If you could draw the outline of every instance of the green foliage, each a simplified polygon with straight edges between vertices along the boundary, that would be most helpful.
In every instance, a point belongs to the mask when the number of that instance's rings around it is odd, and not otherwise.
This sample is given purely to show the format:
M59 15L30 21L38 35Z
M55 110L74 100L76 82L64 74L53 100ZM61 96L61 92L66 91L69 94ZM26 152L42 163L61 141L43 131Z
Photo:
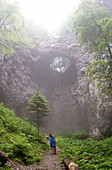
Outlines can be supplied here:
M15 170L9 167L4 165L4 166L0 164L0 170Z
M7 0L0 0L0 40L0 56L4 57L4 58L12 55L16 52L18 52L18 48L19 49L24 52L30 52L30 49L33 48L36 43L43 40L49 39L50 37L47 31L40 26L38 25L37 27L35 24L26 21L20 12L19 5L19 3L18 2L14 2L12 3Z
M48 145L45 137L42 131L40 131L40 141L38 141L37 136L38 131L37 128L32 125L32 124L17 117L15 115L13 111L3 106L5 105L1 104L0 105L0 144L1 150L9 155L9 159L15 160L17 162L28 165L41 160L44 153L49 147L49 145Z
M89 137L89 134L85 131L77 131L73 133L72 138L75 139L85 139Z
M98 88L102 89L101 90L101 93L110 96L112 96L112 50L111 52L112 44L112 19L107 9L103 7L96 5L94 0L84 0L80 5L78 10L75 14L73 21L73 26L75 35L78 34L80 35L79 41L80 45L81 46L85 44L88 48L88 52L94 54L93 59L93 63L89 66L87 71L92 81L97 80L98 84Z
M57 142L58 146L62 148L61 152L61 156L62 158L67 157L75 157L75 163L77 163L80 168L80 169L87 170L107 170L112 169L112 156L111 158L112 152L112 137L104 140L98 141L93 140L89 138L85 139L87 140L76 139L76 135L74 140L74 133L73 136L71 138L65 137L57 137Z
M72 135L72 134L69 128L65 127L61 133L60 135L64 137L71 137Z
M32 38L34 43L39 42L37 41L47 40L51 37L50 36L48 32L42 27L43 26L37 25L33 24L35 23L29 22L27 24L27 29L29 37Z
M0 54L5 57L6 56L10 56L15 53L15 51L17 48L21 48L28 51L28 48L32 47L32 40L28 35L27 28L26 30L26 25L25 21L20 13L18 6L18 4L14 3L10 3L6 1L2 0L0 0L0 34Z
M27 107L31 112L32 113L36 113L40 114L38 113L42 114L42 116L47 112L49 112L49 107L48 109L47 101L46 101L44 96L42 96L41 91L40 93L37 89L36 91L32 97L32 98L29 102L29 106Z
M56 57L50 66L52 69L62 73L68 69L70 65L70 63L69 59L65 58L67 57L62 57L58 56L60 57Z
M47 101L46 101L44 96L42 96L41 92L37 90L36 91L29 102L28 110L30 110L32 118L32 119L36 124L38 128L38 140L39 138L39 127L42 122L43 119L46 115L47 117L47 114L50 110L48 107Z

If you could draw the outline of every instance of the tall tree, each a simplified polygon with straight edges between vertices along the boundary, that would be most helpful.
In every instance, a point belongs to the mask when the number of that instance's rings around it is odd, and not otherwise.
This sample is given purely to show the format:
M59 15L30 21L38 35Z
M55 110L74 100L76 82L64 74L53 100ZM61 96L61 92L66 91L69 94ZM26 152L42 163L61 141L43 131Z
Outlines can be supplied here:
M74 34L79 34L79 40L80 46L84 45L85 44L88 48L88 52L94 54L93 57L93 61L88 68L88 73L91 81L97 80L98 84L97 87L100 88L102 94L105 94L109 96L112 96L112 19L110 15L109 16L109 11L105 8L97 5L95 0L83 0L74 16L73 21Z
M50 110L48 106L47 101L46 101L44 96L42 96L41 91L40 93L37 89L36 91L29 102L28 110L30 110L32 119L36 124L38 128L38 141L39 139L39 128L41 124L44 117L48 115L48 113Z
M15 51L16 48L20 48L21 47L25 49L29 47L32 47L32 42L31 38L28 37L26 26L24 19L20 13L19 9L16 3L8 3L7 0L0 0L0 55L5 56L3 57L12 55Z

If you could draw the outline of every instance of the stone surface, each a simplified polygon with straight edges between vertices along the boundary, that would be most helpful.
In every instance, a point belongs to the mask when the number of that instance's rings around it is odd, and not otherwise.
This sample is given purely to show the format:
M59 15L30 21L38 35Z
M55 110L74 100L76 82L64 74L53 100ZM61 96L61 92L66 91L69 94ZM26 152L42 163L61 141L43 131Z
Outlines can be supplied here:
M29 76L29 73L30 71L23 63L25 59L23 59L19 56L13 56L15 57L6 58L4 61L1 57L0 63L1 67L0 65L0 102L4 102L6 105L15 110L18 115L23 117L24 115L25 117L26 108L27 104L27 100L30 98L36 87L36 86L31 80Z
M66 32L56 38L52 39L48 41L44 41L37 44L35 48L31 50L31 54L24 54L21 52L17 52L17 54L13 57L6 59L1 58L0 67L0 101L5 103L16 111L17 115L23 117L27 115L26 108L28 99L32 96L35 89L38 88L43 94L46 98L51 109L51 113L49 115L46 119L45 128L46 133L64 133L72 133L77 130L85 130L91 132L95 136L103 135L107 134L112 126L112 106L112 100L102 97L98 97L97 94L99 93L96 87L97 82L90 84L88 78L86 71L87 66L91 63L92 57L87 55L87 49L85 46L79 50L79 45L77 41L77 36L75 39L72 32ZM70 61L70 67L63 73L55 71L50 68L50 65L56 56L67 57Z

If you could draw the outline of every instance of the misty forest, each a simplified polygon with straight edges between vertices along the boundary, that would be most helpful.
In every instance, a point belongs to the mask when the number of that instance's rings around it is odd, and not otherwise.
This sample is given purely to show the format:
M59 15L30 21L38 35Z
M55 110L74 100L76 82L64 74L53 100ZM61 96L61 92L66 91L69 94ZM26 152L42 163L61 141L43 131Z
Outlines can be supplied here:
M91 170L112 170L112 0L45 0L31 0L0 0L0 170Z

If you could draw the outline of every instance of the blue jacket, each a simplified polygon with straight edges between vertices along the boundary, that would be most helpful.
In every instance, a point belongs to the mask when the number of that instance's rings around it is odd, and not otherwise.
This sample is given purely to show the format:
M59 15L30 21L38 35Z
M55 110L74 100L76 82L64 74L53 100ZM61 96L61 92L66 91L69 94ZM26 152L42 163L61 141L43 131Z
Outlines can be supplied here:
M50 137L50 145L54 147L56 147L56 141L54 137Z

